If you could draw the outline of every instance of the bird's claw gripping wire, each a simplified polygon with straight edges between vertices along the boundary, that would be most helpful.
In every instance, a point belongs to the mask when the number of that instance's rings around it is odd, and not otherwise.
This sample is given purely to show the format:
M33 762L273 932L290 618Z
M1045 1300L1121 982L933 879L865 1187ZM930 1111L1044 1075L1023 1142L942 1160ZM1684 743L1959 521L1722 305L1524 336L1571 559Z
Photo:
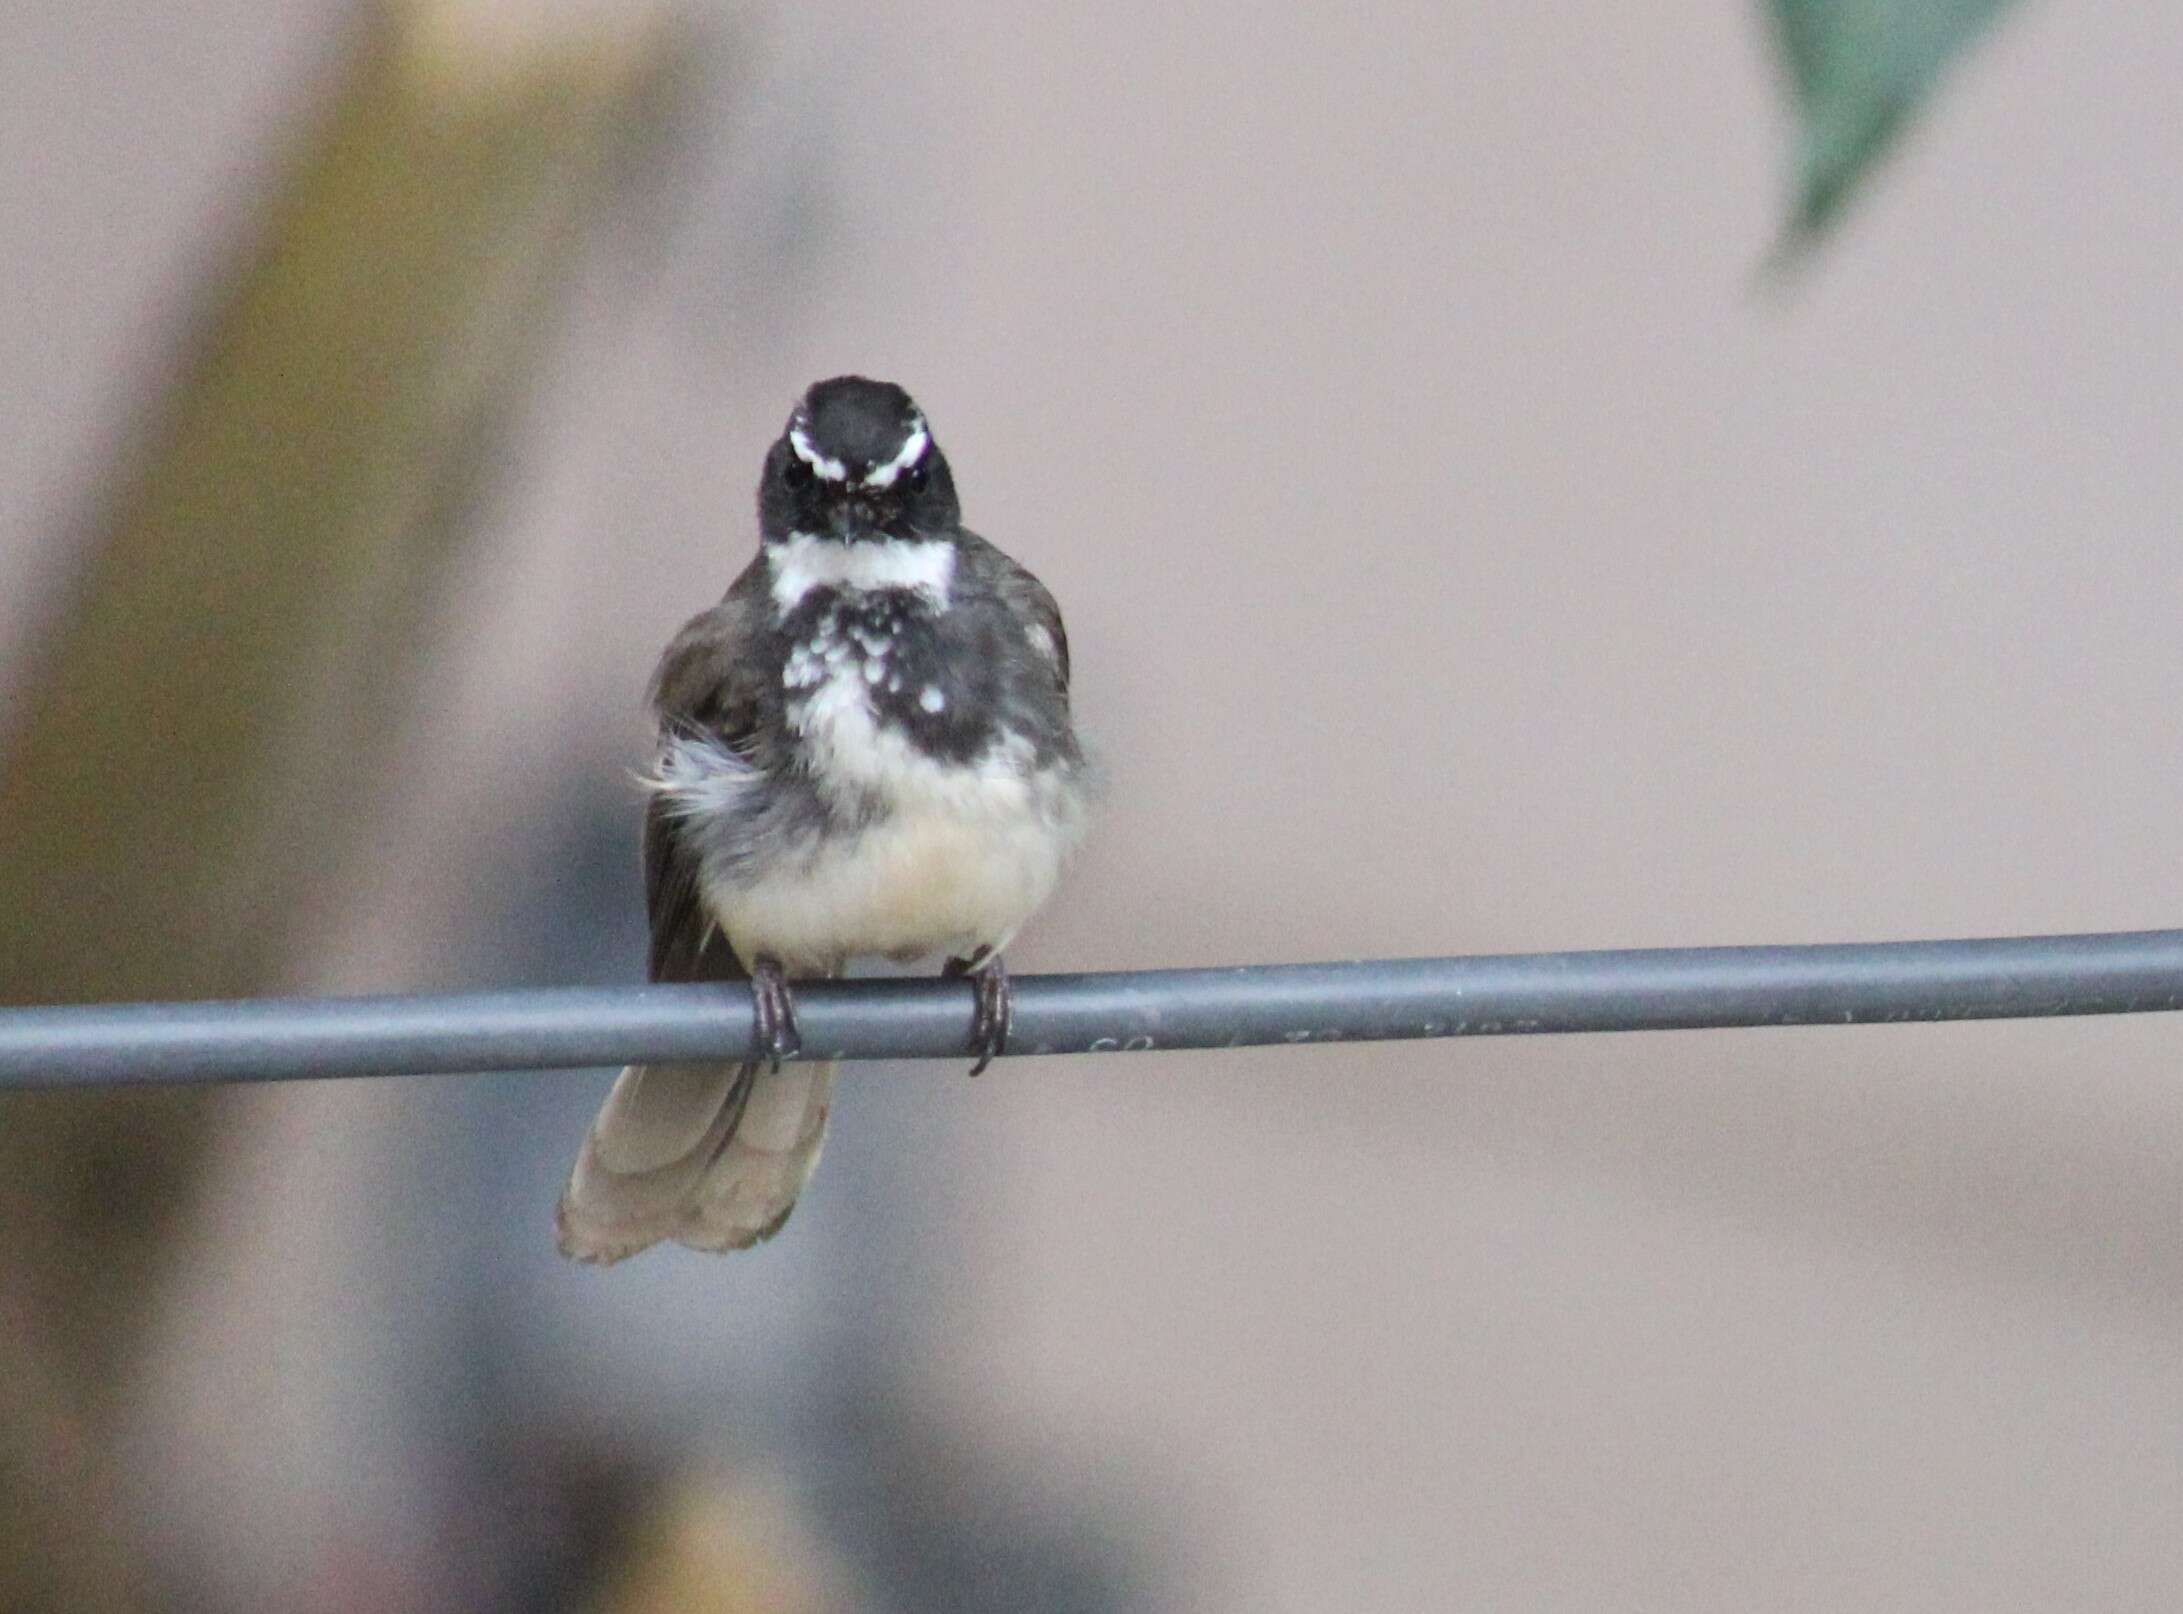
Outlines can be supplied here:
M751 980L754 1014L753 1058L765 1060L777 1075L784 1059L794 1057L802 1048L792 992L779 961L761 957L753 966Z
M974 991L974 1010L968 1049L977 1059L969 1074L974 1077L982 1073L997 1056L1005 1052L1013 1022L1012 989L1002 957L986 948L981 948L966 959L950 958L943 969L943 978L968 978Z

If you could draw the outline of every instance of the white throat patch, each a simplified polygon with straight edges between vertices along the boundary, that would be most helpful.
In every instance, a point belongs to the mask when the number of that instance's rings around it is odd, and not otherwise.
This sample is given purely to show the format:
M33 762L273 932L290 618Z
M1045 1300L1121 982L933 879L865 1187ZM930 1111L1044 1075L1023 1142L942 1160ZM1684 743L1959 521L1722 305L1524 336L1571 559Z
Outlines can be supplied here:
M776 620L785 619L812 589L822 587L857 592L902 588L925 593L941 608L948 604L957 551L953 541L892 539L852 542L811 534L793 532L784 542L768 546L766 553Z

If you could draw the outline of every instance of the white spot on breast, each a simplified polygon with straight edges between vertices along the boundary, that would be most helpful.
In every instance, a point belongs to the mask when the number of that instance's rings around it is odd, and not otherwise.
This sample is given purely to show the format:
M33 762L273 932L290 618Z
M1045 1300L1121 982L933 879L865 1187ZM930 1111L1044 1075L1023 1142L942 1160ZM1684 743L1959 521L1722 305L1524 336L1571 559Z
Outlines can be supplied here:
M784 713L807 759L814 784L848 804L862 804L875 797L892 810L958 813L974 818L1000 811L1025 810L1033 770L1031 746L1019 736L1004 730L984 753L966 763L943 761L922 751L899 726L882 721L875 708L868 665L828 673L813 689L790 696Z
M875 657L863 662L862 673L865 683L877 685L885 674L885 662Z
M943 710L946 702L944 693L937 685L927 685L920 691L919 704L922 710L928 713L936 714Z

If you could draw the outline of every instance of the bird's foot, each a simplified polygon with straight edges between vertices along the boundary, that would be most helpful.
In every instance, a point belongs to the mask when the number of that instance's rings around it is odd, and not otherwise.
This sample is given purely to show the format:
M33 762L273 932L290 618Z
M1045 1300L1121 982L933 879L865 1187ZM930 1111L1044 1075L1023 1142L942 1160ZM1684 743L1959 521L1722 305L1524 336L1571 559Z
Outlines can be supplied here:
M772 1072L778 1074L783 1060L794 1056L802 1049L793 996L780 962L763 956L755 961L751 976L754 1016L753 1059L767 1059Z
M950 958L944 967L943 978L968 978L973 986L975 1006L968 1049L977 1059L969 1074L974 1077L982 1073L994 1058L1005 1051L1012 1025L1012 991L1005 965L999 953L982 947L968 958Z

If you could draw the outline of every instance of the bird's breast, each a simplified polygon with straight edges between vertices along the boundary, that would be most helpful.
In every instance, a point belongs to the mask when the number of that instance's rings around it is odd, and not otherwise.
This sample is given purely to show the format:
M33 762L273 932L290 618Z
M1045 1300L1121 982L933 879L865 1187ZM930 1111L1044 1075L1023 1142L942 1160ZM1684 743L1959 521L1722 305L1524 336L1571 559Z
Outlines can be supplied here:
M817 588L805 591L785 621L781 683L786 770L823 807L758 855L723 859L706 883L708 902L740 957L772 956L797 969L830 969L856 955L913 956L1002 946L1048 895L1082 828L1081 788L1074 762L1047 755L1008 723L991 689L992 673L959 642L965 627L919 590Z

